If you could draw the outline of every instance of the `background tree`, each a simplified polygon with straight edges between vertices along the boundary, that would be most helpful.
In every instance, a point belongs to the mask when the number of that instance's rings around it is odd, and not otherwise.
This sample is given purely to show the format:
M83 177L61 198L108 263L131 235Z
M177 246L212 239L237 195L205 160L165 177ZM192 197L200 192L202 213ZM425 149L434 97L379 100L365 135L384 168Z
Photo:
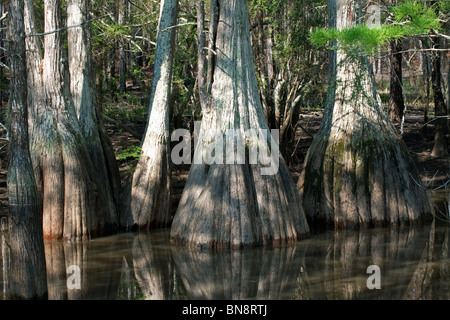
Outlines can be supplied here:
M326 52L316 50L308 40L311 28L324 27L326 22L325 0L291 1L280 1L252 0L250 4L252 44L254 51L257 76L264 113L270 128L280 129L280 149L286 161L290 164L294 163L293 157L296 133L298 126L299 115L302 109L311 108L317 109L322 106L325 90L322 89L326 78Z
M402 59L403 59L402 49L403 47L401 39L395 39L390 41L390 74L389 97L389 101L387 105L388 113L390 118L393 123L402 121L404 113L405 105L403 87ZM394 5L397 3L393 0L392 4Z
M392 225L397 226L422 221L431 215L432 209L426 191L420 182L420 178L414 163L403 141L399 140L382 104L369 69L366 56L361 52L361 42L354 38L355 33L363 33L360 38L379 39L373 36L379 31L362 26L344 33L360 19L361 2L350 0L327 1L329 25L333 33L338 34L343 29L342 39L347 39L352 45L344 51L341 40L336 43L330 57L330 69L328 99L321 126L308 152L298 184L305 211L312 224L327 225L339 228L361 228L380 225Z
M9 208L9 227L8 231L10 252L10 259L9 263L10 279L9 296L13 299L26 299L47 298L46 272L42 226L42 218L39 205L39 199L28 146L27 101L27 90L26 53L24 36L25 32L23 11L24 5L23 0L11 0L9 4L9 51L11 95L9 116L10 138L10 156L7 180Z
M436 126L433 149L432 150L431 155L437 157L444 157L448 155L449 126L449 113L446 107L442 85L442 79L441 60L442 62L441 52L433 50L431 58L431 86L432 86L435 110L436 122ZM432 47L438 50L442 48L442 39L438 37L431 39ZM438 15L439 13L439 9L436 5L435 1L431 2Z
M246 130L253 129L258 133L268 130L259 95L250 39L247 1L237 1L223 0L217 2L218 14L210 17L217 20L216 34L211 34L209 39L216 39L214 46L215 56L211 92L207 104L203 105L201 126L193 158L202 159L200 163L192 164L187 182L171 227L171 238L174 243L184 243L193 247L235 247L296 241L309 235L309 229L290 173L284 161L280 156L279 169L275 175L261 175L262 164L243 164L215 161L209 165L205 160L210 154L208 149L215 145L215 137L224 137L228 129L239 130L243 138ZM271 137L269 132L266 140L259 135L250 138L258 147L267 150ZM256 146L249 143L248 148ZM221 152L218 146L216 153ZM276 155L277 150L271 149Z
M403 116L405 107L405 102L403 96L402 71L402 45L401 40L392 40L390 43L391 52L390 61L390 86L388 108L388 113L390 118L392 122L398 122L402 121Z

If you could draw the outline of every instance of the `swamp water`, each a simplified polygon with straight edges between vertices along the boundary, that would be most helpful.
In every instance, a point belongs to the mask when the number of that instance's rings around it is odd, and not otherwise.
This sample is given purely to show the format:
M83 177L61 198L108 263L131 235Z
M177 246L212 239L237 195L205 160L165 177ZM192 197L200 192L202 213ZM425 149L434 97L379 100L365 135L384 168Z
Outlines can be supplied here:
M311 238L300 241L294 245L269 248L251 248L239 250L224 250L219 252L197 251L170 245L168 241L169 230L153 230L149 232L126 233L79 243L67 243L59 241L45 241L49 300L81 299L104 300L124 300L147 299L165 300L210 299L319 300L372 300L426 299L433 300L450 298L450 225L448 217L442 212L440 218L429 224L403 229L380 228L358 231L337 231L331 230L312 234ZM5 240L6 235L0 233L1 249L0 299L8 299L8 275L7 270L8 252ZM437 204L447 203L448 211L448 193L437 192L433 195ZM373 283L378 283L380 288L373 288Z

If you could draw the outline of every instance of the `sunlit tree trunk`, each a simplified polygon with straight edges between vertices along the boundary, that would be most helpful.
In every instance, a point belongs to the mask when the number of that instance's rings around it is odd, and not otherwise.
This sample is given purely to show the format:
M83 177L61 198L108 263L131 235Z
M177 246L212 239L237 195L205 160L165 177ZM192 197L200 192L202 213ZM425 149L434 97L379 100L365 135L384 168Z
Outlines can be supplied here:
M126 228L148 228L154 226L166 226L170 221L170 176L169 123L169 107L171 87L172 69L174 51L175 29L178 0L163 0L161 4L161 10L155 57L155 66L152 92L150 101L148 121L144 139L141 146L142 150L139 160L126 189L124 195L122 214L122 225Z
M24 5L23 0L10 0L9 5L9 41L10 83L11 91L9 119L10 129L10 148L7 180L9 211L9 239L10 259L9 264L10 270L10 283L9 294L11 299L26 299L47 298L47 292L46 273L42 227L42 220L37 189L28 146L27 101L27 77L25 57L26 53L24 36L25 32L23 11Z
M105 217L105 227L112 231L117 229L119 224L118 213L118 205L120 189L120 180L119 173L111 143L103 124L98 109L91 53L92 49L89 23L83 23L88 20L89 6L90 1L70 0L67 7L67 26L80 26L73 28L69 28L67 32L68 36L68 55L70 75L70 87L75 109L83 138L86 142L87 148L99 180L99 194L102 205L97 213Z
M43 194L42 172L39 166L40 149L37 141L40 139L39 126L37 125L39 112L42 112L40 106L44 105L44 100L42 70L43 49L38 37L32 36L25 37L26 48L27 78L28 92L27 90L29 146L39 197L41 211L42 209L42 192ZM24 14L25 34L31 35L36 33L34 9L32 0L24 0Z
M60 21L60 0L45 0L44 5L44 26L47 33L44 37L44 54L41 69L31 71L37 76L42 69L42 88L34 87L32 92L34 101L32 118L33 124L30 139L35 171L42 201L44 238L73 240L86 239L102 234L104 229L104 217L98 215L100 205L104 205L99 202L99 183L82 136L70 92L69 81L69 75L65 71L67 60L63 54L62 45L62 33L58 30L61 26Z
M311 224L334 226L338 228L360 228L381 225L399 226L424 220L430 216L432 210L427 193L421 183L420 177L404 143L397 136L395 130L383 107L368 66L366 57L359 52L346 52L340 49L332 52L330 58L330 81L327 104L319 131L315 137L306 157L303 170L299 179L298 186L303 202L304 209ZM359 8L358 1L348 0L328 0L329 19L331 26L340 29L351 26L357 19Z
M199 141L196 145L193 164L171 227L171 238L173 243L184 244L194 247L236 247L296 241L309 235L309 230L297 191L284 160L280 157L276 143L271 145L271 164L279 160L279 167L270 174L264 174L265 165L260 162L250 164L248 160L249 150L257 146L261 150L270 148L271 136L263 112L258 90L250 38L247 5L247 1L222 0L217 2L218 13L217 20L217 34L210 37L216 39L212 86L208 104L202 110L203 117L200 130L195 134ZM246 131L253 129L256 134L248 137L244 162L230 161L229 155L238 151L236 146L226 157L220 158L220 154L225 155L219 141L232 129L236 136L245 137ZM217 157L212 162L210 157Z
M126 71L127 67L126 58L126 47L124 41L120 41L118 45L119 45L118 51L119 65L119 92L126 92ZM125 25L125 21L127 8L127 1L121 1L118 5L118 14L117 23L120 25Z

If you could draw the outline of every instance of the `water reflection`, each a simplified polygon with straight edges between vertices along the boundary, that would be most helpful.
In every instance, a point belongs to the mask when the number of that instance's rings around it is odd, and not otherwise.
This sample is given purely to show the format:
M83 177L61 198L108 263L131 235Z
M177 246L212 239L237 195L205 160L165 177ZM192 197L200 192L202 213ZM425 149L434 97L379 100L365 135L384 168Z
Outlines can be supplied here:
M193 299L366 299L450 299L449 230L449 224L438 223L403 229L376 229L360 231L327 231L313 236L294 245L271 248L252 248L211 253L170 245L168 241L168 230L123 234L85 242L67 243L56 241L46 241L45 246L49 299L59 300L72 299L154 299L158 300ZM7 299L8 255L7 246L3 244L0 265L2 271L0 277L1 299ZM372 275L366 272L369 265L379 265L381 289L368 289L367 280Z
M270 249L264 248L224 251L214 254L189 250L185 248L173 247L172 254L178 274L190 299L209 299L213 300L226 299L279 299L285 293L294 289L298 268L298 251L296 246Z
M119 251L119 238L114 237L92 241L71 243L58 241L45 241L45 248L47 275L48 295L50 300L111 299L115 299L118 291L121 272L122 258L125 251Z

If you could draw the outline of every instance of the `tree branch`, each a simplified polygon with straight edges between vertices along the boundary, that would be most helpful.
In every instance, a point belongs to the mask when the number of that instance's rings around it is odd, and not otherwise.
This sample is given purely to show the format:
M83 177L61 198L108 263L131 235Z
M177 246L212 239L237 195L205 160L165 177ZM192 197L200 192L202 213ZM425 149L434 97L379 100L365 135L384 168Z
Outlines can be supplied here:
M39 36L43 36L55 33L69 29L83 26L85 24L90 23L94 21L102 19L108 16L110 16L110 14L106 14L89 20L87 20L82 22L82 23L75 25L67 26L54 30L42 33L28 34L27 34L23 37Z

